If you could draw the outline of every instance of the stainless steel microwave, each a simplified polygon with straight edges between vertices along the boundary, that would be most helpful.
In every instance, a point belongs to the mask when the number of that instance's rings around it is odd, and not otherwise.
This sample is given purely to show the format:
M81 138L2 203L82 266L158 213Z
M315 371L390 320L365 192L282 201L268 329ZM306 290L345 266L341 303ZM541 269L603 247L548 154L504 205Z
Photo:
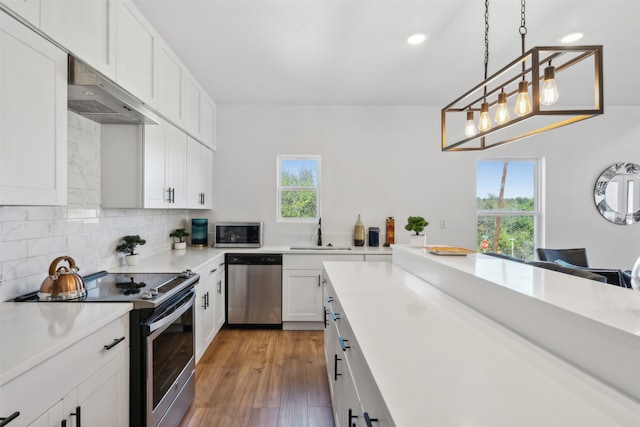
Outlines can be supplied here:
M263 242L263 222L220 222L215 224L215 247L230 248L236 247L241 248L257 248L262 246Z

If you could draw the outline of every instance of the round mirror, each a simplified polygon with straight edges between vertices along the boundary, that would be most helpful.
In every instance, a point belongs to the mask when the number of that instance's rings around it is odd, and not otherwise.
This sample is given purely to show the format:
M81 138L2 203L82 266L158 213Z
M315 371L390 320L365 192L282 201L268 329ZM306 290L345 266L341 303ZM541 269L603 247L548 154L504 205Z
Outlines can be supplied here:
M632 163L617 163L606 169L600 176L595 184L594 195L595 203L600 213L604 218L613 223L623 225L628 225L640 222L640 165Z

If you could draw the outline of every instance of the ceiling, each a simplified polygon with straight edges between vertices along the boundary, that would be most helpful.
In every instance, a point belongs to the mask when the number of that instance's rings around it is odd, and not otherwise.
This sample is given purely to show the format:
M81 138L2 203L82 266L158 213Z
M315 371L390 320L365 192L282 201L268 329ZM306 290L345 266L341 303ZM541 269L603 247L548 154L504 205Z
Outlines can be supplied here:
M484 2L480 0L253 0L133 0L143 13L177 54L217 104L366 105L417 105L444 106L482 80L484 63ZM602 44L604 48L605 105L640 106L640 39L637 32L640 19L640 0L529 0L526 4L526 47L558 45L560 37L575 31L584 32L584 38L575 44ZM492 0L489 13L489 75L520 55L520 0ZM427 42L417 46L408 45L407 36L417 32L428 33Z

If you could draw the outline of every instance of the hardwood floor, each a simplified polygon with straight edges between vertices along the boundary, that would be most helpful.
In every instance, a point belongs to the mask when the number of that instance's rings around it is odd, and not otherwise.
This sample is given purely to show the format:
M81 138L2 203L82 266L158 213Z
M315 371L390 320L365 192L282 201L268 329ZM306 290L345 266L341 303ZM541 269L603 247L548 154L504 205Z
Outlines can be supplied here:
M179 427L213 426L218 427L302 427L306 426L323 427L334 427L323 348L323 331L298 331L221 329L196 367L196 397Z

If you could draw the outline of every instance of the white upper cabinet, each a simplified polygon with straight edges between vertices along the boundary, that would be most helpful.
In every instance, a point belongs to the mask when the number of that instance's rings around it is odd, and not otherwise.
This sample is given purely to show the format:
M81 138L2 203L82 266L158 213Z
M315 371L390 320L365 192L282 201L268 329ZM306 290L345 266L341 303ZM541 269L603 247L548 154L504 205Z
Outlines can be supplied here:
M40 22L40 0L2 0L0 2L6 6L18 15L33 25L39 28Z
M157 107L157 97L156 52L158 36L154 29L146 20L131 1L117 1L116 62L116 81L131 93L150 106Z
M67 198L67 54L3 12L0 12L0 205L65 205Z
M187 150L187 208L194 209L208 209L212 208L212 184L213 152L191 137L188 137Z
M164 41L160 40L158 52L158 110L170 120L178 126L182 126L184 121L182 100L183 94L183 67L180 61Z
M41 4L41 30L69 50L71 53L112 79L115 79L116 13L116 4L109 0L43 0Z
M110 208L186 208L187 137L184 132L163 120L160 125L144 125L141 132L139 126L125 125L103 125L101 150L102 168L102 206Z
M164 122L160 125L144 125L144 164L143 168L144 184L144 208L184 208L186 204L186 160L187 140L186 134L169 123Z
M215 105L211 99L207 95L202 89L200 99L200 138L203 143L213 150L216 150L215 135Z
M200 131L200 90L197 82L189 73L185 73L183 81L183 88L184 92L183 97L184 119L184 127L186 131L194 137L198 138Z
M213 150L216 150L215 141L215 105L205 92L191 75L186 72L183 81L184 96L183 94L184 124L185 130L191 135Z

